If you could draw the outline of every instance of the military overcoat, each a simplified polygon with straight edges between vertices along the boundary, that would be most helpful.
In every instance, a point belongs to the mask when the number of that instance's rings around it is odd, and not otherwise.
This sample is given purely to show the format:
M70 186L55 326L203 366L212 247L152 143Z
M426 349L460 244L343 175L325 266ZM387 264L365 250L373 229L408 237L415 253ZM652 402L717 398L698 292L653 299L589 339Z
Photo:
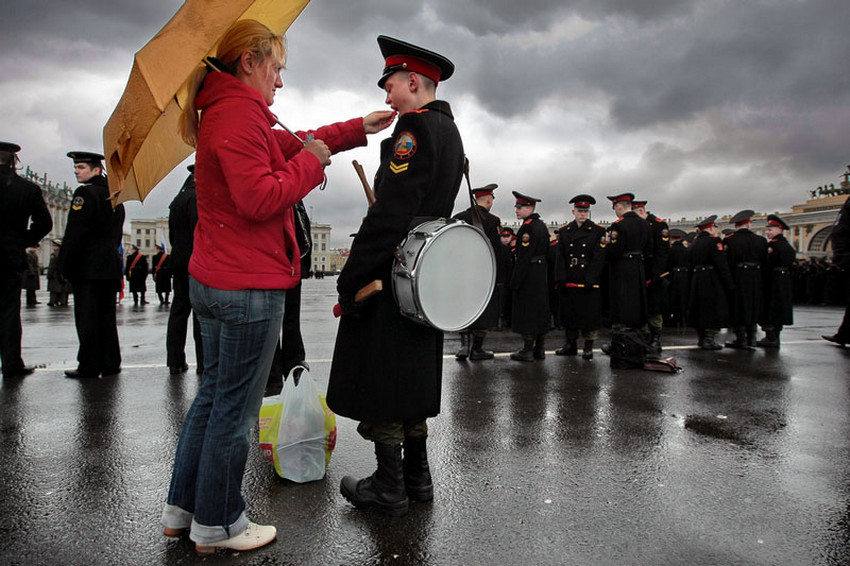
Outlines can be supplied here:
M732 296L731 315L731 325L736 326L756 325L759 321L763 303L764 271L767 254L767 243L765 239L746 228L742 228L727 236L723 242L726 249L729 265L735 285L735 289Z
M689 256L691 272L691 283L688 313L688 324L697 329L717 329L728 326L730 322L729 297L734 289L734 285L723 244L721 240L707 232L701 232L689 249Z
M606 256L609 268L608 275L610 319L612 323L632 328L640 328L646 323L647 313L645 258L651 254L651 234L649 224L634 212L629 211L609 226L607 235Z
M605 228L587 219L581 226L575 220L560 228L555 265L555 283L560 295L559 307L560 325L565 328L592 330L598 329L602 323L602 298L601 279L605 264L604 248L605 244Z
M791 267L796 257L796 252L784 236L780 234L768 242L768 251L765 265L764 290L764 307L760 323L767 326L786 325L793 325L793 294L791 276Z
M501 222L500 218L490 212L483 206L475 205L479 213L484 233L490 243L496 262L496 278L490 301L478 319L468 329L486 329L498 325L499 311L499 296L495 288L495 283L503 276L500 272L505 269L503 253L499 233L499 229ZM474 225L472 208L471 207L453 216L454 218L462 220L468 224Z
M327 403L336 414L363 421L394 421L435 416L440 410L443 332L402 316L392 294L391 272L395 250L413 227L425 218L450 217L463 174L464 156L462 141L448 103L438 100L399 117L392 136L381 143L381 163L374 182L375 202L368 211L353 242L348 259L337 281L341 304L349 305L356 292L374 280L382 280L384 290L340 318L330 374Z
M525 218L517 232L517 244L513 272L510 285L512 292L512 304L511 327L514 332L525 335L534 335L545 334L549 329L550 314L549 307L549 291L547 267L547 257L549 252L550 240L548 228L536 212Z

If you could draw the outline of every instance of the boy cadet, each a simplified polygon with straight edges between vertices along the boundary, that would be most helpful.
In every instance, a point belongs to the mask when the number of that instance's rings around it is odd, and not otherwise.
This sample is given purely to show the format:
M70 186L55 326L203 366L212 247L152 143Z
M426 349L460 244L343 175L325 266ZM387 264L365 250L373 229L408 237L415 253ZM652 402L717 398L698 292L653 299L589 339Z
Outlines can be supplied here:
M120 204L113 208L110 200L107 180L103 173L103 155L89 152L74 151L67 154L73 161L75 176L81 185L75 190L57 263L57 270L72 283L74 298L74 314L79 343L77 369L65 371L66 376L72 378L94 378L115 375L120 372L121 355L116 320L116 294L120 288L122 269L119 247L123 238L124 206Z
M596 204L595 198L586 194L580 194L568 201L573 205L574 220L559 229L559 233L555 266L555 285L560 292L559 313L561 326L565 329L565 345L556 350L556 355L578 355L577 340L580 334L584 341L582 358L590 360L593 356L593 343L597 336L602 317L602 300L600 282L604 265L605 229L590 219L590 206Z
M548 228L535 211L536 205L540 199L512 191L516 201L515 205L516 215L522 222L517 232L517 244L512 277L510 283L512 291L512 303L511 326L513 331L523 336L523 347L509 356L514 360L529 362L545 359L545 335L549 328L550 313L549 306L547 259L549 251L550 240Z
M344 476L339 487L343 496L357 508L374 510L394 517L407 514L409 501L431 501L433 488L426 452L427 418L439 414L442 371L443 331L410 320L401 314L390 290L394 250L421 218L450 217L464 171L464 150L449 103L436 98L437 84L453 75L454 65L442 55L384 35L377 38L386 65L377 86L386 92L386 103L400 114L392 136L381 143L381 163L374 182L375 202L369 209L352 244L349 257L337 281L341 315L330 374L326 403L335 413L360 421L357 432L374 444L378 470L364 479ZM355 302L356 292L378 278L386 289L364 302Z
M780 348L780 334L784 326L793 324L793 295L790 269L796 257L796 251L786 239L783 232L789 228L785 221L777 215L772 214L767 217L766 235L768 239L767 257L764 272L764 306L760 320L761 327L766 334L764 338L756 342L757 346L767 348Z
M756 326L760 318L763 298L762 293L764 284L762 269L767 257L767 241L750 230L751 217L755 214L753 210L741 210L730 219L736 230L724 239L724 245L735 285L731 308L731 324L736 337L734 341L725 343L726 347L748 350L754 349Z

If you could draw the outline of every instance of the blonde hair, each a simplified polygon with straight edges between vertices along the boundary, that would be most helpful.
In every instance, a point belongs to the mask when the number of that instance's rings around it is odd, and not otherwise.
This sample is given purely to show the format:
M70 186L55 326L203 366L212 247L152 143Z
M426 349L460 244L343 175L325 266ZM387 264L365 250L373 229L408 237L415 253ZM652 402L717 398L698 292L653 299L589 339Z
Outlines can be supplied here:
M235 75L243 53L250 52L262 63L270 56L283 63L285 56L284 36L276 35L265 25L255 20L246 19L234 23L224 34L218 45L216 56L223 72ZM199 122L199 112L195 103L195 99L209 70L205 65L196 70L190 78L188 89L188 99L179 120L178 133L189 146L196 147Z

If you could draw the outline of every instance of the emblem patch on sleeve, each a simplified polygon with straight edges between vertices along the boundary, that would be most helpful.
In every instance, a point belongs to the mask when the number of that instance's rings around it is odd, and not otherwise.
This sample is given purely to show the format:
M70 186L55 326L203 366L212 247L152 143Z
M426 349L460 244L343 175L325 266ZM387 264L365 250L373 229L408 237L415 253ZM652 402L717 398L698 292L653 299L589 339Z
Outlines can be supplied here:
M84 202L84 200L82 196L78 196L73 199L72 204L72 208L73 210L78 211L82 209Z
M610 232L609 241L611 244L616 243L618 237L618 233L615 229Z
M410 131L403 131L397 136L394 146L394 157L399 160L406 160L411 158L415 154L417 147L416 137Z
M531 238L529 233L524 233L521 240L521 246L526 247L530 245L530 242Z

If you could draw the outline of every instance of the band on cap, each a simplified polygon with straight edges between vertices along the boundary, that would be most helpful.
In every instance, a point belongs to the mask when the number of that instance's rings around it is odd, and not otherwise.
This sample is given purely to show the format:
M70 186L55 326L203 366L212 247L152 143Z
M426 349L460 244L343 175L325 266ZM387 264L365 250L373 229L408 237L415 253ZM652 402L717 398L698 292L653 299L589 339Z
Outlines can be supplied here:
M633 200L632 203L633 208L645 208L647 201L645 200Z
M484 196L493 195L494 191L499 185L494 184L490 184L483 187L472 189L472 193L476 198Z
M628 193L623 193L619 195L614 196L610 196L606 197L613 203L622 202L631 202L635 199L634 194L626 192Z

